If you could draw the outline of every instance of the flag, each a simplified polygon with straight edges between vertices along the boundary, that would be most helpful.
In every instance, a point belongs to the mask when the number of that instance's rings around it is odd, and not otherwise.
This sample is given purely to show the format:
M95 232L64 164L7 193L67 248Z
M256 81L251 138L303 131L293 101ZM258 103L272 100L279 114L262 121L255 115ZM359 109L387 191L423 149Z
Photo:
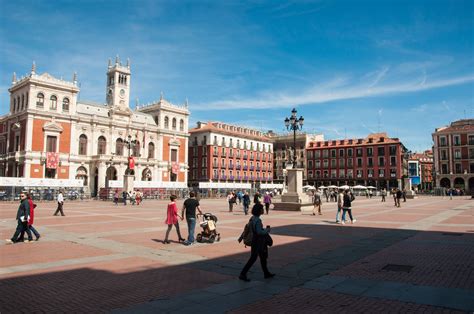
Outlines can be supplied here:
M130 170L134 170L134 166L135 164L134 159L131 155L131 157L129 157L129 168Z
M46 155L46 168L51 169L57 169L59 160L59 154L55 152L47 152Z
M177 162L173 162L172 167L172 173L177 174L178 174L179 170L179 164Z

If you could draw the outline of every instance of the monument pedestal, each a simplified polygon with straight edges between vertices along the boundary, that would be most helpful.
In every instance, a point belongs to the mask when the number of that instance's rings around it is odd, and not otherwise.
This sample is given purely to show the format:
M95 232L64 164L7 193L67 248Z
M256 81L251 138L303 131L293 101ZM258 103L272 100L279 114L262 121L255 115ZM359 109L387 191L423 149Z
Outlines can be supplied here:
M416 195L415 191L412 190L412 185L411 180L410 178L406 178L404 179L405 193L406 191L405 195L407 199L413 199L417 196Z
M126 175L128 174L124 175L124 182L123 186L124 190L128 193L128 192L133 191L134 187L134 179L135 179L134 175Z
M313 206L311 198L303 192L303 173L304 169L287 169L287 174L288 182L287 186L288 192L283 194L281 197L281 202L274 202L274 210L301 211L312 210Z

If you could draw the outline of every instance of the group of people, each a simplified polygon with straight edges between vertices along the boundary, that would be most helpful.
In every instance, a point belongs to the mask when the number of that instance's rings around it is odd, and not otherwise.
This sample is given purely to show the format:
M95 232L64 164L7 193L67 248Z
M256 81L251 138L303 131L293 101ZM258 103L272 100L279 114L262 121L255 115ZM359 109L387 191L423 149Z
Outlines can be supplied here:
M227 200L229 208L229 212L233 212L234 206L238 203L243 206L244 215L248 215L251 202L250 197L248 191L240 191L236 192L232 191L228 192L226 200ZM269 191L265 192L262 199L262 194L257 190L253 197L253 204L261 204L263 200L263 204L265 207L265 211L268 215L272 202L273 193Z
M394 202L394 206L398 207L402 206L400 204L400 201L403 197L403 202L406 202L406 191L398 188L393 188L395 189L392 189L391 193L393 197ZM383 201L385 201L384 199Z
M11 238L6 240L9 244L20 242L29 242L33 241L33 233L35 236L37 242L41 236L37 230L33 227L36 204L34 204L30 194L26 192L20 192L20 204L18 208L16 216L17 224L16 230ZM26 241L24 238L25 232L29 238Z
M128 199L131 205L140 205L143 199L143 193L139 190L132 190L128 192L128 194L126 190L122 191L122 199L123 205L127 205L127 199ZM115 190L113 197L113 201L116 206L118 205L119 199L119 194L118 190Z
M339 190L335 196L334 196L336 200L337 204L336 223L345 224L346 220L346 213L348 213L352 224L357 220L353 218L352 213L352 202L355 198L350 188L345 190ZM318 191L312 191L313 215L316 215L316 211L320 215L322 215L322 203L321 194L318 189ZM342 212L341 220L339 218Z

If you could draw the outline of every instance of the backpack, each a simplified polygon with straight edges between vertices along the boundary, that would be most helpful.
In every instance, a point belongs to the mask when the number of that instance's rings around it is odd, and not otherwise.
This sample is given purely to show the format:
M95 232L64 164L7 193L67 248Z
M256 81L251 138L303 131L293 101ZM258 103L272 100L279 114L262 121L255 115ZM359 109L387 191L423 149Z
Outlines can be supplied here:
M251 246L252 244L253 232L252 223L250 219L249 222L246 224L242 233L239 240L243 240L245 246Z

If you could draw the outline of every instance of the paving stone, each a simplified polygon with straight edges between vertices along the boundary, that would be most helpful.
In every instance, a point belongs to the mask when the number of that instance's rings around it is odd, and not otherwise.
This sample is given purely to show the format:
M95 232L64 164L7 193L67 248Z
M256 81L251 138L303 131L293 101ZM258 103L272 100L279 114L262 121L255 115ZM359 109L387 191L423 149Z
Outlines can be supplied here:
M329 289L329 290L347 294L356 295L361 295L370 288L374 286L377 282L372 280L364 279L348 279L330 288Z

